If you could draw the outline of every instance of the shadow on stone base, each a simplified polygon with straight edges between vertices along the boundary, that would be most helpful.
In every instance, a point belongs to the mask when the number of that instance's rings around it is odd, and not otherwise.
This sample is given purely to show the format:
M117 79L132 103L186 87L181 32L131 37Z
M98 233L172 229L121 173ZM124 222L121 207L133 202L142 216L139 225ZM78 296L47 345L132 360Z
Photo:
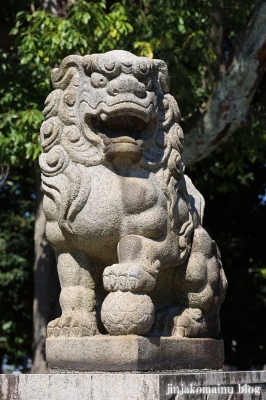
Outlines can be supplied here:
M224 357L223 341L206 338L193 338L161 337L143 337L134 335L122 336L116 336L98 335L93 337L67 338L48 338L46 342L46 350L47 360L53 372L82 371L86 372L99 371L153 371L176 370L196 370L201 369L218 370L222 368Z

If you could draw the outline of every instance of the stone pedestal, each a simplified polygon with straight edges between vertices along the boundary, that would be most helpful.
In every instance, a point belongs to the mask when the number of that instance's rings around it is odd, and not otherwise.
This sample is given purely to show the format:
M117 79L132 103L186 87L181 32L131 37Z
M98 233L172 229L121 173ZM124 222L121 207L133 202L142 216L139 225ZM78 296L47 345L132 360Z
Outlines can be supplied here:
M184 400L188 399L207 400L227 400L232 399L243 400L266 400L266 371L248 371L246 372L234 372L166 373L99 373L65 374L21 375L0 375L0 400L7 400L130 400Z
M67 338L49 338L46 342L46 348L47 360L50 366L55 372L76 371L151 371L195 369L205 369L218 370L222 368L224 356L223 349L223 341L206 338L154 337L145 337L134 335L116 336L98 335L93 337Z

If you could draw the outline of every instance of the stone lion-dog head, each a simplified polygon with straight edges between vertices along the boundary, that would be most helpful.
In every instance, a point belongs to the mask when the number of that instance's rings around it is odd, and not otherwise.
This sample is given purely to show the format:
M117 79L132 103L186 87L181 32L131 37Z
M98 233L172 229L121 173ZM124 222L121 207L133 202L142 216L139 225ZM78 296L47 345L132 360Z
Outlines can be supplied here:
M41 128L41 143L44 151L39 160L43 174L43 184L46 194L56 202L59 226L71 231L71 222L82 208L89 194L89 182L85 182L86 178L83 169L88 166L110 163L114 165L138 165L148 170L163 171L162 182L168 198L173 197L173 188L183 175L183 166L181 159L183 133L178 123L180 115L176 101L169 93L169 77L166 64L160 60L138 57L126 51L118 50L105 53L82 56L72 55L65 58L59 67L52 71L52 81L55 89L46 99L44 112L46 119ZM67 185L70 193L64 196ZM55 178L60 174L60 180ZM71 205L68 199L73 199ZM69 179L73 184L69 185Z

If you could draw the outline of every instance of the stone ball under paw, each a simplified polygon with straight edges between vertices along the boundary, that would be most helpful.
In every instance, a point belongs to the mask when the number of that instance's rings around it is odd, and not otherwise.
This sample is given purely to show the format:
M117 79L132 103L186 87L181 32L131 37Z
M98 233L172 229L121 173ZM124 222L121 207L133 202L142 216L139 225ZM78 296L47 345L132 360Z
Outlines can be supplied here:
M154 306L149 296L143 292L126 292L116 291L108 294L102 305L101 318L105 328L112 335L121 335L134 334L141 335L147 333L153 324L154 318Z

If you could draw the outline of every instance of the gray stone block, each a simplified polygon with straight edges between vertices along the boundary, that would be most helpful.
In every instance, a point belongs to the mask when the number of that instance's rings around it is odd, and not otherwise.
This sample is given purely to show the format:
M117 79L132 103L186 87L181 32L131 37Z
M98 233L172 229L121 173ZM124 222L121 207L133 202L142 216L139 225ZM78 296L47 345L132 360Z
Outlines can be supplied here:
M60 374L26 375L0 375L0 400L175 400L181 400L187 398L201 400L225 400L229 399L266 400L266 371L249 371L247 372L215 372L183 373L104 373ZM172 390L181 387L195 390L199 387L202 391L208 388L211 390L210 394L185 394L167 393ZM215 392L223 388L233 389L233 393L220 394Z
M88 371L140 371L190 369L203 369L205 368L217 370L221 368L223 363L223 341L206 338L200 338L158 337L143 337L135 335L117 336L98 335L93 337L67 338L48 338L46 344L47 359L51 368L63 370Z

